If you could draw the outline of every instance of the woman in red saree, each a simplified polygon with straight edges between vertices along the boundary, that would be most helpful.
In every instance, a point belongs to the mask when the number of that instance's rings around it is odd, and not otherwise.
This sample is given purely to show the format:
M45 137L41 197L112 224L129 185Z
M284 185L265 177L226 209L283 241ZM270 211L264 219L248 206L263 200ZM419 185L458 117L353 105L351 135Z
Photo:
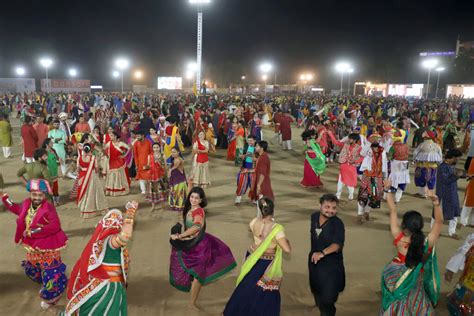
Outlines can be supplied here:
M227 136L228 140L227 155L227 160L229 161L233 161L235 160L236 152L237 132L238 126L236 117L232 118L232 123L228 131Z
M108 209L108 205L102 184L99 179L98 174L98 166L96 157L92 153L92 146L87 143L83 145L82 153L77 160L77 167L79 174L77 179L78 183L77 195L76 202L81 212L81 218L92 218L101 215L104 211Z
M208 141L205 138L204 132L200 132L196 141L193 145L193 151L194 155L192 172L190 177L194 186L205 188L211 184L210 178L209 167L209 157L208 155L210 146Z
M68 302L65 311L60 315L127 315L127 300L126 291L128 267L130 262L128 251L126 247L132 237L134 220L138 205L137 201L127 202L125 214L117 209L109 211L97 225L93 234L72 271L67 290Z
M128 168L126 168L126 161L124 157L126 157L130 149L128 145L119 141L119 135L115 132L111 132L110 137L111 141L106 144L105 147L106 154L109 159L109 168L107 173L105 187L106 185L106 195L116 196L127 195L130 189L130 179L128 175Z

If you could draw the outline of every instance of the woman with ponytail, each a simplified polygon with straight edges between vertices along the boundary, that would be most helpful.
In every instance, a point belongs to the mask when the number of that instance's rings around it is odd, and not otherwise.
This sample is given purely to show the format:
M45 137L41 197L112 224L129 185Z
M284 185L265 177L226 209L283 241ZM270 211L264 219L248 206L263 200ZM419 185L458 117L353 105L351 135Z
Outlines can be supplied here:
M390 190L391 186L391 181L387 179L384 183L387 194L387 201L390 212L390 227L397 253L394 259L386 265L382 273L382 303L380 315L432 315L440 294L440 280L435 249L435 245L439 237L443 222L443 216L438 197L434 194L428 195L432 202L435 221L430 232L427 236L422 232L424 220L421 214L416 211L408 211L403 215L401 227L398 222L398 217L393 194Z

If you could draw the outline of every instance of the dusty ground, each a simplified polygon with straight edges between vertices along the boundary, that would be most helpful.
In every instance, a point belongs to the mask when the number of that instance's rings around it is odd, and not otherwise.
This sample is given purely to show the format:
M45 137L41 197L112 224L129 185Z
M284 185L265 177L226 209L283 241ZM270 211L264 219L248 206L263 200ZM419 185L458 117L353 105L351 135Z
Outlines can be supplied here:
M139 210L133 242L130 246L132 261L127 294L130 315L219 315L233 289L240 266L220 280L203 288L199 302L203 308L203 312L196 312L188 308L189 294L180 292L171 287L168 280L170 246L168 242L169 229L176 221L175 213L159 211L151 214L149 204L143 203ZM330 166L322 178L325 185L321 190L306 190L299 185L303 172L302 146L299 137L301 130L294 129L294 151L284 153L278 145L271 143L269 152L272 165L271 179L276 198L276 220L284 225L293 248L292 256L286 256L283 263L284 281L281 290L282 298L281 315L319 315L318 311L313 308L313 301L308 284L307 259L310 243L309 234L310 214L318 208L318 199L321 194L335 191L338 169L336 164ZM395 253L388 227L388 213L386 205L373 213L373 221L360 226L353 222L356 215L356 202L343 200L338 213L346 225L346 241L344 253L347 278L345 291L340 295L337 305L338 315L377 315L380 303L380 272ZM225 152L220 150L210 159L212 186L206 190L209 200L207 211L209 232L216 235L229 245L239 264L251 239L246 227L257 211L246 199L239 208L234 205L235 177L237 170L233 163L225 161ZM19 263L24 259L24 250L13 242L15 218L12 214L0 212L0 307L2 315L52 315L55 311L41 311L37 294L39 286L31 282L23 273ZM98 219L86 220L81 219L75 204L69 201L58 209L63 228L69 237L69 246L63 253L63 261L67 264L69 273L89 238ZM6 160L0 157L0 168L7 186L5 190L16 202L26 197L26 192L16 177L16 170L21 166L18 120L13 120L14 130L14 159ZM427 229L431 212L430 202L413 196L415 188L412 183L398 207L400 212L414 208L424 215ZM462 242L443 237L438 244L439 265L442 273L449 257ZM132 194L119 198L108 198L110 206L122 208L127 200L136 199L143 202L136 181L132 186ZM446 315L445 296L453 287L442 280L442 295L436 314ZM64 203L72 184L72 180L60 180L60 191ZM464 195L465 181L460 181L460 197ZM459 233L464 237L472 230L464 228ZM270 130L264 130L267 139L273 136ZM190 158L186 156L186 170L190 168ZM64 298L60 303L60 309L66 304ZM347 190L342 196L347 200Z

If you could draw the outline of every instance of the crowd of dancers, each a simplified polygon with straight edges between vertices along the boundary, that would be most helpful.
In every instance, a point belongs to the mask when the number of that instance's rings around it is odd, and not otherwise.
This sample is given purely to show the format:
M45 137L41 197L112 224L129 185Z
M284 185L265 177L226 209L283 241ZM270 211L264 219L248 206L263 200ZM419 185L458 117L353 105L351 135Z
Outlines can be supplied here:
M321 175L336 162L340 165L336 192L319 196L320 209L311 216L311 247L308 258L309 281L314 300L322 315L336 315L335 303L345 286L343 255L345 232L344 222L337 216L337 207L347 186L349 202L357 197L357 223L361 225L371 220L370 213L386 200L390 213L390 228L398 253L383 270L380 315L433 315L440 293L440 279L435 246L443 228L443 222L448 221L448 238L459 239L458 226L474 227L474 160L474 103L460 99L434 100L370 97L295 96L277 95L267 96L237 95L201 96L188 95L102 94L6 94L0 106L0 143L5 158L11 158L12 134L11 119L15 116L21 121L22 159L25 163L16 174L31 195L21 203L14 203L2 192L2 200L7 209L18 216L15 242L23 244L27 253L22 265L28 277L41 284L41 306L46 309L58 302L64 292L68 295L64 315L127 315L126 287L129 258L127 246L132 237L139 203L131 200L122 211L109 208L106 196L128 196L133 181L138 181L143 203L177 213L178 223L171 228L170 239L171 248L169 282L178 290L190 292L192 306L196 308L201 287L220 278L237 266L232 252L223 241L206 232L206 195L204 189L211 185L210 158L216 150L226 150L225 158L236 167L235 204L240 204L246 195L256 206L256 215L249 225L253 239L240 270L235 289L223 311L223 315L278 315L280 311L280 287L283 274L282 253L292 251L283 226L274 220L275 200L271 180L271 158L268 153L269 144L280 144L282 149L291 151L294 130L299 127L304 147L304 175L300 185L305 188L322 187ZM68 278L60 252L67 244L67 236L62 229L56 207L67 202L60 199L60 175L74 182L69 198L75 202L82 218L102 217ZM445 278L450 281L455 273L464 270L457 285L447 300L451 315L471 315L474 311L474 234L470 233L464 244L448 263ZM418 211L405 212L399 225L396 207L411 181L410 167L414 164L414 181L420 198L432 200L433 210L430 234L423 234L423 218ZM457 182L461 177L469 180L462 206L459 201ZM465 152L467 156L464 170L456 169L457 161ZM268 141L263 139L263 128L271 128L275 135ZM191 164L190 173L185 172L186 163Z

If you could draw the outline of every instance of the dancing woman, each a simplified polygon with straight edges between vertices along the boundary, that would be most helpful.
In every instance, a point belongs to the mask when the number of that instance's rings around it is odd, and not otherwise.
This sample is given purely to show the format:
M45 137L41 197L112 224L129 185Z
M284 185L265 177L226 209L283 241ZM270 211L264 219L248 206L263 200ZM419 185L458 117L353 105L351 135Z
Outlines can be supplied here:
M130 150L129 146L119 140L119 135L115 132L109 133L111 141L105 144L105 150L109 160L109 167L106 178L106 195L116 196L127 195L130 189L130 180L127 171L125 158Z
M236 156L236 144L238 135L236 134L238 129L237 118L233 116L232 123L228 131L227 136L228 147L227 148L227 160L232 161L234 161Z
M152 212L155 208L155 205L164 201L166 201L168 193L168 186L166 178L165 169L166 167L163 156L161 152L161 147L159 143L154 143L152 147L153 152L148 157L148 161L147 168L149 171L149 180L147 184L147 192L145 196L145 200L152 203Z
M273 217L274 211L274 205L271 199L263 197L258 202L261 218L257 217L252 220L249 225L253 236L253 242L247 251L246 257L237 280L237 286L226 306L223 315L227 316L236 315L246 315L277 316L280 312L280 305L281 299L279 290L282 278L282 252L291 253L291 247L288 240L285 235L283 226L275 222Z
M82 146L82 154L78 157L77 162L78 176L77 181L78 185L76 202L81 212L81 218L90 218L101 215L109 207L105 196L103 187L98 175L98 167L97 158L92 153L92 145L87 143Z
M126 287L129 262L129 255L126 247L132 236L135 214L138 208L138 202L127 202L125 216L117 209L110 210L97 225L93 234L72 271L67 293L68 302L63 315L127 315L127 308Z
M408 211L403 216L401 227L399 223L393 193L387 192L387 201L390 212L390 229L394 239L393 243L397 249L397 254L393 260L384 267L382 274L382 304L379 315L389 316L400 315L413 315L413 311L418 311L415 315L432 315L434 311L433 306L437 304L440 291L440 280L435 249L435 245L439 237L443 223L443 216L438 197L434 195L430 196L432 202L435 221L427 238L423 232L423 217L418 211ZM386 192L392 185L390 179L384 182Z
M184 231L178 233L182 225L178 224L173 227L170 241L173 246L170 258L170 283L179 290L186 292L191 291L191 303L193 307L198 308L196 303L202 286L206 285L218 279L236 267L236 263L231 251L225 243L212 235L205 232L206 228L206 224L204 207L208 204L203 188L195 187L191 189L185 203L183 213Z
M302 133L302 138L304 142L305 159L304 166L304 176L300 183L305 188L311 187L315 187L317 188L323 185L320 179L320 175L325 171L326 167L326 156L322 153L321 148L316 139L314 139L317 135L314 130L309 130Z
M209 154L210 145L209 141L205 140L204 132L201 131L198 136L198 138L195 142L193 146L193 151L194 155L193 162L193 167L191 175L193 186L197 186L205 188L211 184L210 180L209 165Z
M170 161L171 163L168 171L168 175L170 191L168 197L168 202L170 210L179 212L183 211L184 206L187 192L188 189L186 176L184 170L184 161L179 155L178 149L172 147Z

